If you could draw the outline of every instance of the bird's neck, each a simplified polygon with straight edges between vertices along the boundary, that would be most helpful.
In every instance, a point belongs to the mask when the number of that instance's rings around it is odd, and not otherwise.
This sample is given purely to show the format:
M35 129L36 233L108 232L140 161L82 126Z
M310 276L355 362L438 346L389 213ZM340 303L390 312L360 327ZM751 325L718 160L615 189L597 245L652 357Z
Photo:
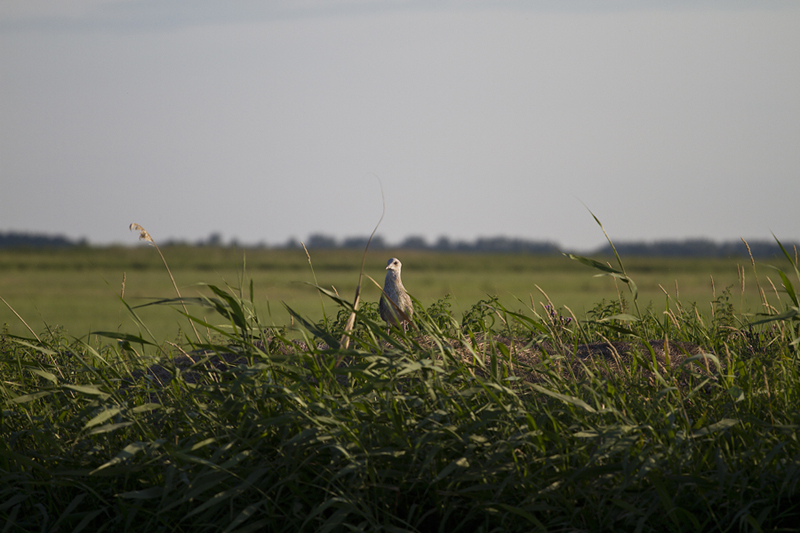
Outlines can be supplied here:
M401 280L400 273L395 271L389 270L386 275L385 282L395 284L402 288L403 288L402 282Z

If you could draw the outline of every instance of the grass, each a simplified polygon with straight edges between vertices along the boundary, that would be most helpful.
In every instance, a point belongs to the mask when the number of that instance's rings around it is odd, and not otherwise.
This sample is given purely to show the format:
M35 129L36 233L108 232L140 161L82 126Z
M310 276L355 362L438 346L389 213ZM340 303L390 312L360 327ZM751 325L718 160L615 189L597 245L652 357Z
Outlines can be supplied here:
M260 316L255 288L246 278L232 287L205 285L200 296L185 297L189 318L176 301L160 306L197 327L202 341L173 343L148 336L116 330L83 339L71 339L56 330L35 337L0 336L0 433L0 527L4 531L651 531L791 531L800 518L799 312L795 283L800 283L797 261L787 253L791 268L770 272L780 283L767 306L743 307L740 295L718 288L703 314L683 298L661 296L662 306L633 305L632 281L643 287L634 265L616 260L596 266L615 276L621 291L574 317L558 305L548 308L516 300L512 307L491 296L457 312L448 298L416 303L414 328L386 333L372 301L358 308L355 329L344 331L351 295L327 289L318 263L319 294L337 310L325 320L286 309L303 328L299 340ZM586 344L609 340L619 350L585 353ZM593 272L570 260L565 268L581 267L587 279ZM140 312L123 304L130 317Z
M55 251L17 250L0 252L0 294L37 332L58 325L80 339L97 330L138 333L138 326L118 299L125 279L124 299L134 307L176 294L159 256L149 247L129 248L80 248ZM580 316L600 301L616 299L618 288L612 279L588 276L585 267L562 256L458 254L388 250L368 254L365 272L382 281L387 257L397 255L404 263L403 280L414 296L427 307L449 293L454 310L459 316L489 296L498 296L502 305L514 309L545 300L535 285L543 288L556 306L567 306ZM255 306L262 320L279 325L290 323L290 316L281 301L317 322L322 316L320 297L310 284L314 282L304 250L243 250L214 248L169 247L162 250L181 292L188 297L209 293L202 283L238 287L244 278L252 280L257 294ZM757 307L761 300L747 259L709 260L630 258L625 263L639 285L641 303L661 306L666 298L659 284L678 300L689 303L710 301L729 286L739 308ZM343 295L354 294L361 252L333 250L310 250L318 283ZM184 335L189 324L171 309L161 305L137 310L158 339L176 339ZM6 324L10 333L24 336L28 331L7 307L0 304L0 326ZM363 284L363 300L377 301L380 293L371 283ZM338 312L334 301L324 300L327 314ZM744 267L748 268L742 292L739 270ZM704 304L699 311L707 316L711 309ZM770 298L775 299L768 283L764 280Z

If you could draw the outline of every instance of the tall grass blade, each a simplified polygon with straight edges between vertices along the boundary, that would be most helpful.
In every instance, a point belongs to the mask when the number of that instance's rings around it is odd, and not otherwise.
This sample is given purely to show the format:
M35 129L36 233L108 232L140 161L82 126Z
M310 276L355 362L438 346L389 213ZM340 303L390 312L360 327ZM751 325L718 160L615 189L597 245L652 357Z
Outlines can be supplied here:
M346 322L343 335L340 343L346 350L349 346L350 342L349 334L355 326L356 314L360 300L361 286L367 252L374 236L384 217L385 213L385 200L382 187L382 184L378 178L380 187L382 200L382 213L380 218L369 237L363 253L361 263L358 280L351 312Z

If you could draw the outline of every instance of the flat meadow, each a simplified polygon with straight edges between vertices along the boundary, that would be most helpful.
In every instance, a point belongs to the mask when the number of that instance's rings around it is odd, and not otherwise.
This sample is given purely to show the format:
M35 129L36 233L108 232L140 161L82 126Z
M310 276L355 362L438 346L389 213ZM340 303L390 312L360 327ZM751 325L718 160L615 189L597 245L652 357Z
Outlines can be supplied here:
M767 263L744 258L730 260L463 254L392 250L370 251L365 258L359 305L352 306L361 270L362 252L332 250L266 250L139 246L130 248L1 251L0 260L0 480L0 531L184 532L324 532L695 531L796 531L800 516L800 271L795 250ZM382 283L388 257L403 261L403 281L416 302L409 329L387 328L377 315L378 288L366 276Z
M82 338L94 331L118 331L139 334L139 326L119 299L121 295L136 311L158 340L174 340L186 331L187 321L173 307L141 305L177 296L158 253L147 245L130 248L83 248L52 250L5 250L0 253L0 294L37 334L49 328L61 327L71 336ZM456 314L463 314L479 301L495 296L508 308L540 307L548 298L555 307L568 307L578 318L602 300L612 301L625 294L625 285L608 277L595 277L595 271L562 255L480 254L446 253L394 250L381 250L368 253L364 273L382 285L387 258L397 256L403 263L403 284L425 307L447 296ZM341 250L280 250L192 247L165 247L162 251L183 297L193 297L211 294L203 284L248 289L252 280L256 307L263 320L277 326L293 324L283 303L315 322L338 311L335 302L321 298L314 284L333 290L352 301L358 283L362 252ZM638 285L640 304L665 307L667 297L687 303L696 302L702 314L710 312L710 305L727 287L739 309L756 307L762 300L748 259L693 259L625 258L628 272ZM19 336L30 332L6 305L0 305L0 323ZM366 277L362 279L362 299L377 302L381 291ZM765 293L768 298L776 297L765 275Z

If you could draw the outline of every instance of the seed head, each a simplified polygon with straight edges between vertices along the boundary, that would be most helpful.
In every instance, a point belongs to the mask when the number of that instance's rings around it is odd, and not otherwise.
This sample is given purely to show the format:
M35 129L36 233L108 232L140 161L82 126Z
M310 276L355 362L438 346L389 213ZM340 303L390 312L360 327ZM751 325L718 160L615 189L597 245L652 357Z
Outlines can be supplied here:
M144 240L150 242L151 244L155 244L153 240L147 231L140 225L136 223L132 223L129 228L132 231L140 231L139 240Z

